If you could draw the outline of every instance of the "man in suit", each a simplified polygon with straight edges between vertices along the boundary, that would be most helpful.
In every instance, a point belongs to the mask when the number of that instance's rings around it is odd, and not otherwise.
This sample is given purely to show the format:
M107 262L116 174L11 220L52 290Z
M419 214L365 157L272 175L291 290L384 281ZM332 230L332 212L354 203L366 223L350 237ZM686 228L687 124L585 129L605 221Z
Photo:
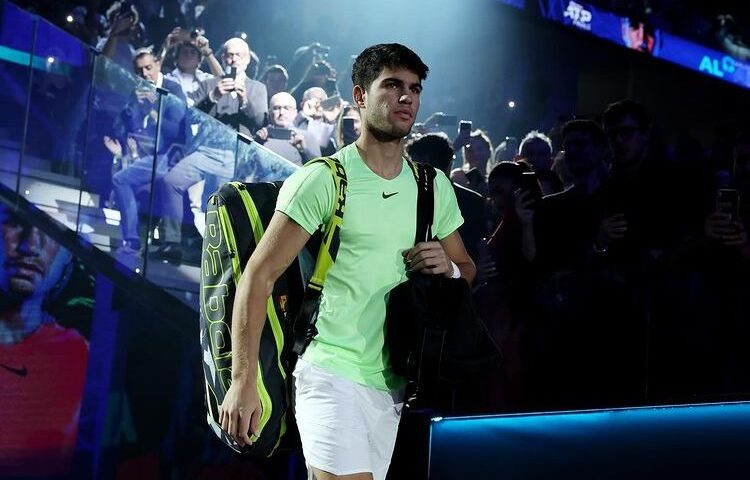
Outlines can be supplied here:
M190 95L196 107L251 138L266 122L268 113L267 94L265 85L248 77L245 72L251 59L250 49L247 43L239 38L232 38L223 45L222 60L227 73L223 78L214 77L200 83L199 87ZM183 218L183 196L189 187L211 175L218 184L231 180L234 172L235 149L228 147L223 135L219 135L206 125L202 125L194 141L194 145L200 145L195 151L181 160L160 182L164 205L164 242L156 253L157 258L175 264L182 263L181 231Z
M138 49L134 57L133 65L136 75L146 81L137 87L119 118L120 128L116 128L126 139L132 137L139 141L139 148L133 153L134 157L130 165L116 173L112 179L116 201L121 213L121 226L123 241L117 253L133 254L138 252L141 247L138 232L138 212L135 191L151 182L155 160L157 178L165 175L168 168L167 152L172 145L183 140L184 123L186 98L179 84L165 77L161 72L161 63L150 49ZM161 118L159 118L159 102L156 88L169 93L163 96L161 103ZM154 160L154 151L158 120L159 134L158 148Z

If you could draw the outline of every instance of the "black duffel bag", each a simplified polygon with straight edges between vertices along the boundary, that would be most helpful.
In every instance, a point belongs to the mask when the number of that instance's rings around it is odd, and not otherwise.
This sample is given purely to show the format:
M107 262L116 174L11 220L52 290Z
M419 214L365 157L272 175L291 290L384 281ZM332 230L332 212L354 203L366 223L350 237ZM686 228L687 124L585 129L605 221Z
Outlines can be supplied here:
M428 407L433 400L428 393L439 381L456 385L497 369L501 360L501 352L483 321L478 315L468 283L462 278L447 278L441 275L413 273L408 280L394 288L390 293L387 308L385 338L392 369L408 381L407 402ZM428 165L414 164L415 172L418 181L417 226L415 244L432 238L431 229L434 207L434 169Z

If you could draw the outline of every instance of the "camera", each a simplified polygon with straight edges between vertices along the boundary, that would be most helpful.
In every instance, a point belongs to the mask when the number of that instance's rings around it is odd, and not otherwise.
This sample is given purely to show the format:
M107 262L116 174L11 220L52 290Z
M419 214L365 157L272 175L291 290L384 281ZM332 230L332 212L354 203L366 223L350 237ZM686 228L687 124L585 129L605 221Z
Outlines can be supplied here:
M272 138L282 140L291 140L292 136L292 131L289 129L278 127L272 126L270 125L266 127L268 134L268 138Z

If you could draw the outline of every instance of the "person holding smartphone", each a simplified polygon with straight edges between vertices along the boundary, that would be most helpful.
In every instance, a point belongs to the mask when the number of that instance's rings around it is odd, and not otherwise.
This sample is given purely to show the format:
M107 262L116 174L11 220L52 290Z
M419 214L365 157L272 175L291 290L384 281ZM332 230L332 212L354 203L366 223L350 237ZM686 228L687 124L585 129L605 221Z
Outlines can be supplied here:
M308 161L321 155L319 139L309 130L305 130L295 127L293 123L298 114L294 98L288 92L280 92L271 97L269 102L270 118L270 124L257 132L255 136L256 141L275 153L300 166Z
M245 72L251 60L251 52L248 44L240 38L231 38L224 43L221 55L225 72L223 77L213 77L201 82L198 87L190 96L196 107L229 126L248 136L253 136L264 124L268 111L266 87L260 82L250 79ZM189 187L211 175L219 184L229 181L234 173L235 149L228 149L221 136L213 135L211 128L199 128L192 143L200 146L173 167L159 183L164 203L164 241L154 255L158 260L174 264L181 264L183 255L182 246L183 196Z

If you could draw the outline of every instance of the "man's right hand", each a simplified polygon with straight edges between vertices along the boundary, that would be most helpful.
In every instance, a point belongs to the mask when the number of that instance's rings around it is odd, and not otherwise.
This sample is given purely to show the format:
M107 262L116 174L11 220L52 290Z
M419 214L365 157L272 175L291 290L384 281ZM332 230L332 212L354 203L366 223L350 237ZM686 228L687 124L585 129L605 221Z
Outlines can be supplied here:
M214 91L215 98L219 98L223 95L235 90L235 80L232 78L222 78L218 83Z
M134 18L132 13L125 13L116 18L113 24L110 32L110 36L115 37L123 37L129 35L134 25Z
M715 212L706 219L704 226L704 232L707 238L713 240L730 247L742 246L747 243L747 236L744 226L741 222L732 221L731 215L723 213Z
M248 384L235 381L232 382L219 409L219 421L222 429L242 447L252 444L252 440L247 433L251 432L257 437L259 433L259 423L262 411L257 388L254 380Z
M259 129L255 134L256 141L258 141L261 143L265 143L265 142L268 138L268 132L267 128L263 127L263 128Z

